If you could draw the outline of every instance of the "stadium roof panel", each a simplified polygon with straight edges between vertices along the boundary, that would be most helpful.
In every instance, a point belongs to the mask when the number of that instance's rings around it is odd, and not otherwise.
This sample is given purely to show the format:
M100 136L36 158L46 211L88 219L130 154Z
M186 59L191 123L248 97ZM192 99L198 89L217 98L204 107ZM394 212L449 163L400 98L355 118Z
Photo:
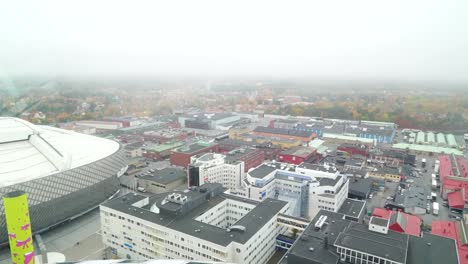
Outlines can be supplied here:
M9 186L15 184L40 178L62 171L82 166L104 158L111 155L119 150L120 146L117 142L101 138L55 128L46 126L37 126L22 120L15 118L0 118L0 187Z

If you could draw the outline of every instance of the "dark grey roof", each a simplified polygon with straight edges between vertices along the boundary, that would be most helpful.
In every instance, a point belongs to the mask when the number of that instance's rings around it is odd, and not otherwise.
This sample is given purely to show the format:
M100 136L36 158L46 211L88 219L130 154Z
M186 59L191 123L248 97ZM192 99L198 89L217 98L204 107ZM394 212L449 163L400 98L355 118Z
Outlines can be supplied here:
M365 210L366 202L364 201L347 198L346 198L344 202L338 211L338 213L344 214L344 215L353 217L354 218L360 218L364 213L365 215Z
M252 130L255 132L268 133L272 134L285 135L303 137L311 137L314 133L310 131L297 130L293 129L288 129L274 128L259 126Z
M320 210L316 216L282 259L280 264L335 264L339 263L339 255L337 255L335 245L345 246L366 253L391 259L397 262L412 264L433 264L437 263L452 264L458 263L458 259L456 245L454 240L425 233L420 237L394 232L390 230L387 234L382 234L371 231L369 231L366 225L353 222L345 219L343 214ZM321 215L327 216L327 220L321 229L316 229L315 224Z
M350 223L350 221L344 219L344 215L323 210L321 210L311 222L287 253L282 263L295 264L295 263L308 264L334 264L338 263L339 257L336 252L336 250L333 246L335 240L341 231L342 232ZM321 215L327 216L327 220L323 227L319 230L315 229L315 224Z
M226 161L231 162L240 160L250 154L254 152L261 152L255 148L249 147L244 147L242 148L238 148L231 151L225 154L226 156Z
M393 261L402 263L406 263L407 250L408 248L409 235L390 231L386 234L383 234L371 231L364 225L351 222L348 228L345 229L338 237L335 242L336 246L347 248L370 254Z
M139 218L192 236L221 245L226 246L233 242L244 244L260 229L286 206L286 202L281 201L269 198L259 203L251 200L225 194L218 194L208 200L204 200L197 206L191 209L182 215L178 215L177 210L178 205L171 205L172 201L164 204L164 211L160 208L161 212L159 214L151 212L149 209L155 202L159 207L169 193L153 195L149 198L150 202L147 206L140 208L131 205L145 198L144 196L131 193L124 196L110 200L101 205ZM256 207L239 220L235 225L242 225L247 229L243 232L232 231L228 233L226 229L221 228L198 221L193 219L227 199L237 200L252 204L256 204ZM188 192L177 192L190 197L189 199L195 198L206 194L200 192L204 185L197 190L192 190ZM176 214L168 213L171 210L175 210Z
M409 236L409 247L407 259L407 263L414 264L427 264L431 263L433 264L437 263L450 264L458 264L458 258L457 249L456 245L455 240L427 233L423 233L423 237Z
M334 186L339 182L337 181L341 180L342 176L338 176L334 179L322 177L315 178L320 182L321 187L322 186Z
M354 178L352 177L347 179L349 179L349 193L353 194L354 195L366 196L371 190L373 181L369 178Z
M383 218L375 217L371 217L370 224L381 226L383 227L387 227L388 225L389 220Z
M190 154L207 148L213 147L213 146L217 144L215 143L202 144L197 142L192 144L191 144L180 147L173 150L173 152L186 153Z
M277 169L276 167L272 167L265 164L263 164L259 166L248 172L251 177L258 178L262 179L263 178Z
M146 180L156 182L162 184L167 184L178 180L187 176L183 169L176 168L165 168L161 170L157 170L153 173L149 175L142 176L139 178Z

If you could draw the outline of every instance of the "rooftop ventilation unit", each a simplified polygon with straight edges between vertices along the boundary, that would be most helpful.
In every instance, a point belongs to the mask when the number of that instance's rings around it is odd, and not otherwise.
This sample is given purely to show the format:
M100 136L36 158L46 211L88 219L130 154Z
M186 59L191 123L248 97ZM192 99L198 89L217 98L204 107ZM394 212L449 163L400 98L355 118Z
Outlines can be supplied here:
M315 224L315 228L316 230L320 230L323 226L325 223L327 219L327 216L323 215L321 215Z
M244 232L246 231L246 227L241 225L234 225L229 228L225 230L228 232L235 231Z

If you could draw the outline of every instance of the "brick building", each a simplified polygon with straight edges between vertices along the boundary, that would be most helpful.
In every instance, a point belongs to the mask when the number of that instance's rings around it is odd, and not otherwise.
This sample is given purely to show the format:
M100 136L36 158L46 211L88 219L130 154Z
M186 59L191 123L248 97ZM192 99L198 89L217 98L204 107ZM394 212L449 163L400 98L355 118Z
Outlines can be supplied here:
M219 152L219 146L217 143L200 141L195 143L183 146L175 149L171 151L170 157L170 161L172 165L187 167L190 162L190 158L198 154L212 152Z
M315 155L316 151L315 149L307 147L296 147L291 149L283 150L279 155L279 160L282 162L299 165L299 164L308 160L313 156Z
M239 148L226 153L226 162L232 162L243 161L245 165L244 166L244 171L247 172L250 168L254 168L262 164L265 159L265 157L264 152L258 149L249 147L245 147L247 148Z

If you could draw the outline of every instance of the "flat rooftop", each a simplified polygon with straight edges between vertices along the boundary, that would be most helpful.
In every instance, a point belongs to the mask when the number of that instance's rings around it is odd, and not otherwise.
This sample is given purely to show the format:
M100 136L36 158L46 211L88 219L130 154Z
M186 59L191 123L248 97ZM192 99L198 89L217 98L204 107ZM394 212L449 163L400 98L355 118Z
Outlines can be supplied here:
M292 147L294 148L287 149L281 152L280 155L291 155L304 158L308 158L309 156L315 152L315 149L307 147Z
M268 198L260 203L226 194L218 194L208 200L204 200L200 205L196 206L183 215L171 214L164 212L168 210L176 211L180 205L172 202L161 203L171 193L160 194L149 197L149 204L141 209L131 205L146 198L145 196L131 193L121 197L110 200L101 206L107 207L162 226L220 245L226 246L233 242L244 244L260 229L286 206L286 202ZM234 224L244 226L246 231L239 231L233 230L229 232L226 229L211 225L195 220L200 215L226 200L235 200L256 205L252 210ZM185 192L175 192L193 199L205 194L198 193L202 188ZM166 209L158 214L150 211L149 208L156 203L161 208Z
M313 136L315 132L299 130L292 129L272 128L268 127L258 126L253 131L255 132L273 134L281 135L286 136L305 137L308 138Z
M204 149L212 147L216 145L216 143L210 142L195 142L197 143L188 144L173 150L175 152L184 153L189 154L197 152Z
M365 214L366 201L347 198L346 198L344 202L338 211L338 213L355 218L359 218Z
M279 168L271 166L270 166L266 164L263 164L259 166L248 172L248 174L252 177L262 179Z
M407 252L409 240L409 235L390 231L386 234L383 234L371 231L364 225L351 222L349 226L342 232L339 235L335 242L335 246L343 247L362 252L366 252L373 255L401 263L406 263Z
M174 182L183 178L187 177L186 173L181 169L175 168L165 168L161 170L156 170L154 173L140 177L140 179L151 181L162 184L168 184Z

